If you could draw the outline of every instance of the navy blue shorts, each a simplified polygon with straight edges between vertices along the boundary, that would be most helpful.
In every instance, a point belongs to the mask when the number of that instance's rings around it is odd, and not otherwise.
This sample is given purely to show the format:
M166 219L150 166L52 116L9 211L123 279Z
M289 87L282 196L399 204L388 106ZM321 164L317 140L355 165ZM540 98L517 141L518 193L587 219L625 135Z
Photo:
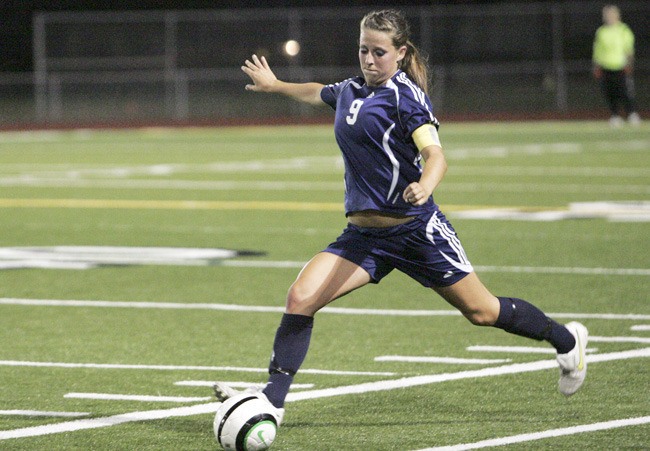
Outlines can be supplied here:
M350 224L336 240L323 251L335 254L358 265L368 272L374 284L378 282L396 268L419 282L426 287L442 287L452 285L471 273L473 269L452 226L441 212L437 211L432 214L426 213L405 224L387 228L365 228Z

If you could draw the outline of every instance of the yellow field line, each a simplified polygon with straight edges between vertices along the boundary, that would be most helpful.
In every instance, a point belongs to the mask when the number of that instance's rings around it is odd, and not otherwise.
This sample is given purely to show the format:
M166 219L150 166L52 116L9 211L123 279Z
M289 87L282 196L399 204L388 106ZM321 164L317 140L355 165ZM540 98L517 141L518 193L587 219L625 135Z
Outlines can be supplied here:
M131 209L206 210L255 210L343 212L343 203L321 202L258 201L211 201L189 200L137 200L115 199L62 199L28 198L18 199L0 198L0 208L59 208L82 209ZM443 205L443 211L456 211L501 208L509 208L526 211L562 210L566 207L531 207L511 206Z

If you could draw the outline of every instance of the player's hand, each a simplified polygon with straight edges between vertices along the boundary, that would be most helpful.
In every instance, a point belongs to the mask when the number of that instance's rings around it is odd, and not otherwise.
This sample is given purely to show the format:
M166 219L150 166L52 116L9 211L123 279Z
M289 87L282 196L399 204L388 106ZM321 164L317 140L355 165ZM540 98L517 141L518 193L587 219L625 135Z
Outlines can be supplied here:
M602 69L598 66L595 66L593 69L593 75L595 79L600 80L603 75Z
M407 186L403 193L403 198L406 202L411 204L415 206L419 206L425 204L431 194L424 189L418 182L413 182Z
M258 58L257 55L252 55L251 60L246 60L244 64L241 68L252 80L254 84L247 84L245 88L247 90L258 92L271 92L273 88L278 80L272 70L271 70L265 57Z

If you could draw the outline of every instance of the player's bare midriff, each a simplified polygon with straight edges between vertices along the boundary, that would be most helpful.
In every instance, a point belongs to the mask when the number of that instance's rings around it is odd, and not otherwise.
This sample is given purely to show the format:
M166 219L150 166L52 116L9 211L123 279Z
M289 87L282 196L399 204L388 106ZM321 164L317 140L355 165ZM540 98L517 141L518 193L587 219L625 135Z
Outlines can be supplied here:
M405 216L393 215L382 212L370 210L365 210L363 211L348 213L348 222L359 227L385 228L392 227L410 222L415 218L412 216Z

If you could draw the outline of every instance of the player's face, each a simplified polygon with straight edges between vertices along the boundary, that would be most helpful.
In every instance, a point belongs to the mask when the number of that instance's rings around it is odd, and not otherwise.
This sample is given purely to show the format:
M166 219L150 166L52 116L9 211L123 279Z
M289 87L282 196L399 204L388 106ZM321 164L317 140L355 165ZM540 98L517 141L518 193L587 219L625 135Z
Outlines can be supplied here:
M620 19L620 14L618 10L614 8L604 8L603 11L603 22L608 25L612 25L617 23Z
M380 31L362 28L360 35L359 59L362 72L368 86L380 86L386 83L398 70L398 62L404 58L406 51L406 46L403 46L398 49L393 44L391 34Z

